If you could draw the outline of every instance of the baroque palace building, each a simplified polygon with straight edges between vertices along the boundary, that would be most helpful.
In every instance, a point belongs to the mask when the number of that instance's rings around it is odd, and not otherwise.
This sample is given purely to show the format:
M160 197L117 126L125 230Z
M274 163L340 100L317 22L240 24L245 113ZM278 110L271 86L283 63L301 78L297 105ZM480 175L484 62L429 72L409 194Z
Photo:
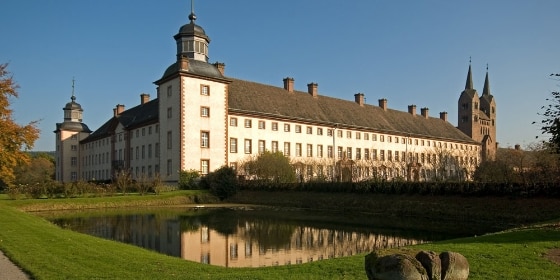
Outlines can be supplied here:
M226 77L224 63L208 63L208 45L210 41L203 28L196 24L196 16L191 11L190 22L182 26L174 37L177 45L176 61L167 68L160 79L154 82L157 87L157 97L152 99L148 94L140 94L140 104L129 109L119 104L113 110L113 116L93 132L82 121L82 106L77 103L74 94L64 108L64 122L56 124L56 177L58 181L69 182L80 180L110 180L117 171L129 171L133 178L154 178L157 173L164 182L177 182L181 170L199 170L203 175L226 165L235 168L240 175L244 175L243 163L265 151L280 152L289 157L301 181L316 178L353 181L375 177L380 179L427 180L446 178L469 179L480 160L493 159L496 149L496 103L489 91L488 73L481 98L473 87L470 64L465 90L461 93L458 104L458 128L448 121L447 112L441 112L438 117L430 117L428 108L421 108L419 114L415 105L409 105L407 112L389 109L387 98L378 99L378 105L366 105L364 93L355 93L353 102L320 95L317 83L308 83L306 92L295 90L293 77L284 78L281 87Z

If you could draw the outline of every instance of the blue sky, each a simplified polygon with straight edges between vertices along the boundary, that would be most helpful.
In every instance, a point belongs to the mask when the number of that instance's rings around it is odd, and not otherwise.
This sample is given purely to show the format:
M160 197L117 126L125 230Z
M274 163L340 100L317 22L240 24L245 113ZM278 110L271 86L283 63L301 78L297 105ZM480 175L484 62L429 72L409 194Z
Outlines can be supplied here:
M558 91L560 82L549 78L548 74L560 72L560 37L557 29L560 0L525 1L513 0L436 1L308 0L261 1L257 0L197 0L194 5L197 21L211 38L209 49L210 62L226 63L226 76L280 86L284 77L294 77L296 90L306 91L308 82L318 83L319 94L349 100L359 91L365 94L367 103L376 105L379 98L387 98L389 108L406 111L408 105L415 104L418 108L429 107L431 116L438 117L440 111L448 111L450 123L457 124L457 99L464 88L470 56L472 60L474 86L481 93L488 63L491 91L497 102L497 140L503 148L520 143L524 147L537 141L534 136L541 135L539 127L530 123L541 120L537 114L551 91ZM9 63L9 69L19 86L19 98L11 100L16 122L23 124L37 119L42 133L33 150L46 151L55 150L55 123L63 121L63 106L71 100L72 78L76 80L75 94L84 111L84 121L93 131L109 119L116 104L125 104L126 109L139 105L141 92L156 96L155 82L175 59L176 49L173 37L188 20L190 0L147 1L143 0L43 0L3 0L0 12L2 39L0 43L0 63Z

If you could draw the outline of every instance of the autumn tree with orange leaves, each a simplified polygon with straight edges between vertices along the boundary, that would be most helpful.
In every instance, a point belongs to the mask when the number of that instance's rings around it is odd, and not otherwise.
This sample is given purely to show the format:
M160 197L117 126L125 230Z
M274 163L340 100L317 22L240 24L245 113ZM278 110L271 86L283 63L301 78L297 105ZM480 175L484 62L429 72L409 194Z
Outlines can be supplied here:
M16 123L12 117L13 112L10 108L10 98L18 98L17 90L18 86L13 80L11 74L7 70L7 64L0 64L0 188L12 185L15 179L14 170L17 166L27 164L30 160L29 156L24 152L31 149L39 135L39 131L36 121L30 123L22 126Z

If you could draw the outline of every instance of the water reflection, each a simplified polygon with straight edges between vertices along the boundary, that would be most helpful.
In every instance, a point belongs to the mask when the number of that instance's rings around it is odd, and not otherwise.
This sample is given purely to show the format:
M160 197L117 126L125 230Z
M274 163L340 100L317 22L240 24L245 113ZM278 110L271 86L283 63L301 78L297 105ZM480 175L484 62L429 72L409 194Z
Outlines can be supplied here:
M53 218L53 222L63 227L96 236L136 245L170 255L193 261L227 267L255 267L298 264L368 252L374 249L416 244L443 238L429 233L407 232L392 230L375 229L370 226L349 225L344 223L324 223L312 218L304 218L308 213L256 210L248 211L228 209L212 209L210 210L184 210L179 213L160 213L93 215L86 217L73 217ZM344 217L328 217L333 221L344 220Z

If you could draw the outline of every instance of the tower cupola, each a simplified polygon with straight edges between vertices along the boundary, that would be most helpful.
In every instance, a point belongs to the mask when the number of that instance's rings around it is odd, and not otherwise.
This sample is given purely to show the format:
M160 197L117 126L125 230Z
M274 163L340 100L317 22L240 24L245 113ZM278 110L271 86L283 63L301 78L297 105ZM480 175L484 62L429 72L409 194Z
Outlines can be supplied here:
M71 102L68 102L63 109L64 113L64 122L82 122L82 118L83 110L81 106L81 105L76 102L76 98L74 94L74 82L73 80L72 87L72 91Z
M191 12L188 18L189 18L190 22L182 26L179 31L174 37L176 41L177 45L177 60L180 60L183 56L188 58L206 62L208 62L208 45L210 42L210 38L206 34L203 28L196 24L195 22L197 18L192 7L192 2L191 4Z

